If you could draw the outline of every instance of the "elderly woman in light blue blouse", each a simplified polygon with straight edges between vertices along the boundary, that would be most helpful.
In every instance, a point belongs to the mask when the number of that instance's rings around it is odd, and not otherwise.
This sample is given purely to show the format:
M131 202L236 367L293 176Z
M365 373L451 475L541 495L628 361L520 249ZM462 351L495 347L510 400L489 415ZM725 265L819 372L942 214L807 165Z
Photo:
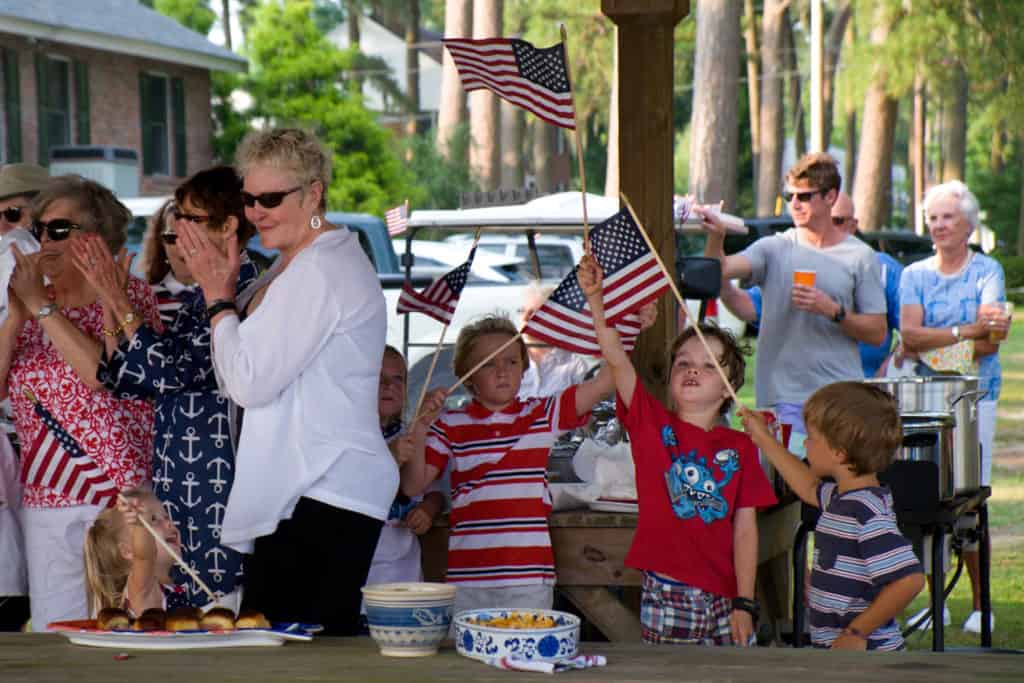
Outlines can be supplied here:
M1001 317L997 303L1005 301L1005 280L1002 267L998 262L969 248L968 240L979 224L979 203L965 184L959 181L951 181L932 188L924 197L923 208L936 255L911 265L903 271L900 288L901 320L900 328L905 352L912 354L949 346L968 339L974 341L974 353L982 388L989 391L978 404L979 438L982 448L982 484L988 485L990 480L996 418L996 406L1001 384L999 345L988 340L991 329L1007 330L1009 321ZM963 626L966 631L981 632L978 552L972 549L964 555L972 585L974 610Z

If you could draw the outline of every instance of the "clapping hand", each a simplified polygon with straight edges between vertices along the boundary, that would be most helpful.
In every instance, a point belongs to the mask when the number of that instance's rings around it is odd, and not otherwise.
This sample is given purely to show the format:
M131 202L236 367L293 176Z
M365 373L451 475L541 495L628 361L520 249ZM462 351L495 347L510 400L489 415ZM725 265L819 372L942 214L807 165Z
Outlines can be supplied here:
M219 300L233 300L240 267L240 256L237 232L231 231L225 236L223 252L212 242L205 229L193 225L186 221L180 221L177 228L181 254L192 275L202 290L207 302Z
M49 301L43 280L42 274L38 267L37 257L23 254L15 243L10 247L14 256L16 265L9 282L9 288L30 313L35 312Z
M71 253L74 265L97 293L106 306L113 308L130 306L126 292L130 269L134 255L123 248L119 251L116 262L98 234L86 234L72 242Z

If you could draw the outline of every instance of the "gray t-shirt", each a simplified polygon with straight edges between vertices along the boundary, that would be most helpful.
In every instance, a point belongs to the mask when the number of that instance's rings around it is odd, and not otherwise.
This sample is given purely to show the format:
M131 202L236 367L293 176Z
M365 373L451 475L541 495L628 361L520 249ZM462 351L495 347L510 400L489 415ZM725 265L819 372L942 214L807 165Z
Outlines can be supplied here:
M799 310L793 306L791 298L794 269L817 271L815 287L843 304L849 313L886 314L886 301L877 258L874 251L862 241L851 236L838 244L822 249L798 242L799 232L795 227L783 233L758 240L741 254L752 264L751 282L762 288L763 303L757 351L756 393L758 406L768 408L780 403L802 404L818 388L835 381L863 379L858 343L842 331L839 325L824 316Z

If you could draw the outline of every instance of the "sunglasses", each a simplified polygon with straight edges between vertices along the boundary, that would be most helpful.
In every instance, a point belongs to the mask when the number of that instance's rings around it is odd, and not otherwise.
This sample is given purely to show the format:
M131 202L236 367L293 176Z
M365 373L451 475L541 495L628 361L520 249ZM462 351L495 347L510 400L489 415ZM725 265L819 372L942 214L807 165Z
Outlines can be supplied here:
M81 226L68 219L61 218L57 218L48 222L38 221L40 220L33 221L32 229L32 233L37 240L40 240L45 233L50 241L62 241L68 238L72 230L82 230Z
M210 216L206 216L193 214L189 214L182 212L180 208L175 207L171 210L171 214L174 220L185 220L190 222L195 225L203 224L210 220Z
M832 216L832 221L835 226L840 227L844 225L848 221L853 217L837 216Z
M3 218L9 223L18 223L22 218L25 207L8 207L3 210L2 213Z
M278 207L281 204L285 197L301 189L304 186L300 185L285 191L270 192L266 192L256 195L243 191L241 193L243 202L246 207L254 207L257 202L264 208L270 209Z
M788 203L795 197L802 203L808 203L817 194L825 195L827 191L819 190L813 190L809 191L801 191L799 192L783 191L782 194L783 199Z
M177 241L177 234L173 232L164 232L160 234L162 242L167 245L175 245Z

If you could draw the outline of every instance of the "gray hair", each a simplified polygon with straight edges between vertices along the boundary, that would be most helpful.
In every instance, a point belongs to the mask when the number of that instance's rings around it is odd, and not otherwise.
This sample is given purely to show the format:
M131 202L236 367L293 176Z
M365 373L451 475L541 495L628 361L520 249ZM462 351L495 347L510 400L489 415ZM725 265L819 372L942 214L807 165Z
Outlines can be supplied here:
M966 184L958 180L953 180L931 187L926 193L922 201L922 209L927 223L927 216L932 203L942 197L951 196L959 201L959 208L962 215L972 227L974 231L980 226L980 206L976 197L968 188Z

